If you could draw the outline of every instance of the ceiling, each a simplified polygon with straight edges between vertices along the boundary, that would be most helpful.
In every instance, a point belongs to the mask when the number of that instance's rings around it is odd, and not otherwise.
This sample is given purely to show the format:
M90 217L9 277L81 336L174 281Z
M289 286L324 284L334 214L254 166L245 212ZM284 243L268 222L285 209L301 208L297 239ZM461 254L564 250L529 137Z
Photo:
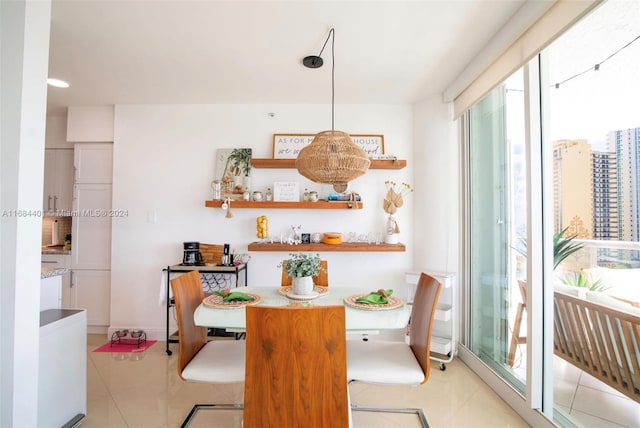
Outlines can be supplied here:
M315 70L304 68L302 57L319 54L331 27L335 27L335 103L394 104L411 103L442 92L521 6L525 0L373 1L230 1L102 0L86 1L52 0L49 76L69 81L69 89L48 88L49 114L70 105L219 103L230 104L298 104L331 102L331 41L324 50L325 66Z

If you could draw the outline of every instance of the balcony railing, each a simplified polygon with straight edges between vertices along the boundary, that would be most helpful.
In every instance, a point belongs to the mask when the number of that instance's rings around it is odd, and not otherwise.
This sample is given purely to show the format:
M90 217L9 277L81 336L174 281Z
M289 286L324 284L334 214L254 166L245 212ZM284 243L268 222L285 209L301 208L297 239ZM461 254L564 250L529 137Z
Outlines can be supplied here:
M578 244L585 246L573 256L565 261L561 266L566 270L571 270L578 271L583 268L596 267L596 266L623 269L640 268L640 242L626 241L594 240L576 240L572 241Z

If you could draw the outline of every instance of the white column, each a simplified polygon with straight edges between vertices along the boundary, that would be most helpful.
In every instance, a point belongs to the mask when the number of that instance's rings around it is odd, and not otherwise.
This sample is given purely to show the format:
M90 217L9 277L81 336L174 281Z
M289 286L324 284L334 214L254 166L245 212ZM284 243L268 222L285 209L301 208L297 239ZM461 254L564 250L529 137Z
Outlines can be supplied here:
M44 148L49 40L51 4L48 0L30 1L16 0L12 1L0 1L0 188L0 352L0 426L31 427L37 425L37 411L39 331L39 304L41 227L42 219L37 213L42 204Z

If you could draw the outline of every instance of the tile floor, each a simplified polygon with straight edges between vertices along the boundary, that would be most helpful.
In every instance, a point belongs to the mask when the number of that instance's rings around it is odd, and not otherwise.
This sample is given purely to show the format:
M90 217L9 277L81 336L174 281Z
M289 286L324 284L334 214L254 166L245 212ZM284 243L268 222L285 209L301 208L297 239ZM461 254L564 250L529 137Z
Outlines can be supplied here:
M558 357L554 357L554 400L557 408L562 411L579 424L585 427L611 428L634 427L640 427L640 405L614 389Z
M211 402L224 403L242 400L242 385L224 387L183 382L178 376L175 367L177 355L176 345L171 346L175 353L171 356L166 355L164 342L157 342L147 352L123 354L91 352L107 341L106 335L88 335L88 386L87 391L88 411L82 428L146 428L177 428L195 403ZM456 359L448 364L445 371L440 371L436 362L432 363L431 377L427 383L418 387L385 387L354 383L350 385L350 394L353 404L416 407L422 407L432 428L445 427L528 427L525 422L461 361ZM397 427L408 428L421 426L416 416L407 415L354 412L353 417L354 427ZM238 411L217 411L201 410L189 427L242 427L242 413Z

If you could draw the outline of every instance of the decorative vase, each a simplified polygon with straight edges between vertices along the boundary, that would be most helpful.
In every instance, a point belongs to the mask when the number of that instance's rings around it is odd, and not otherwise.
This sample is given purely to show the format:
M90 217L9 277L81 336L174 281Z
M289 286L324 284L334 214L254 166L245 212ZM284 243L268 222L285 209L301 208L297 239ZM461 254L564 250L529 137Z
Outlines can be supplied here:
M390 215L387 220L386 227L385 239L385 243L390 244L397 244L399 241L399 229L396 221L394 216Z
M385 243L388 244L397 244L399 241L399 234L397 233L393 233L391 234L386 234L385 237Z
M309 295L313 294L313 290L314 286L313 281L313 276L307 276L305 277L292 277L292 290L294 294L299 295Z

